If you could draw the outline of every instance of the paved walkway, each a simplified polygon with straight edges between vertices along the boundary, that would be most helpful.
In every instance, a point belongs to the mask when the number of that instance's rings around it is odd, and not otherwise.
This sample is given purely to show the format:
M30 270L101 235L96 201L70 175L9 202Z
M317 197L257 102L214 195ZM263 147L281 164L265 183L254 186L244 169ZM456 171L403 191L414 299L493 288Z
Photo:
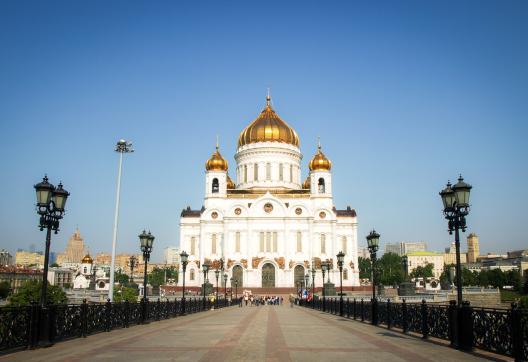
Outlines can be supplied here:
M484 360L483 356L468 354L435 343L425 342L420 339L312 310L285 306L235 307L202 313L99 334L56 344L49 348L20 352L0 357L0 361L183 361L334 361L339 360L378 361L473 361Z

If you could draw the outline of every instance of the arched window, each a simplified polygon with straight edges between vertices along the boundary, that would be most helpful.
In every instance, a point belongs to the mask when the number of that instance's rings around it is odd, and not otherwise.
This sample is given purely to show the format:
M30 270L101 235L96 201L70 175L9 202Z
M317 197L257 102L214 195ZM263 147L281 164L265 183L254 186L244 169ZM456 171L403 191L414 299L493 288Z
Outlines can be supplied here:
M247 175L248 177L247 170L247 165L244 165L244 183L247 183L247 177L248 179Z
M256 162L254 165L254 181L258 181L258 165Z
M325 234L321 234L320 238L321 246L321 253L324 254L326 253L326 236Z
M345 254L347 254L347 240L346 236L343 236L342 238L342 242L341 251Z
M216 234L212 234L211 246L212 254L216 254L217 245L217 238Z
M190 280L193 280L191 281L195 280L195 273L194 269L191 269L190 272Z
M240 232L236 232L235 235L235 252L240 252Z
M212 182L212 193L218 193L219 191L219 182L217 178L214 178Z
M196 255L196 239L195 237L191 237L191 255Z
M281 162L279 165L279 180L282 181L283 181L283 165Z
M343 270L343 278L344 280L348 280L348 270L349 269L345 268Z
M325 183L324 178L320 178L318 181L318 192L321 193L325 193Z
M87 267L84 267L84 274L87 274Z
M301 231L298 231L297 234L297 252L302 252L302 235Z
M271 163L267 163L266 166L266 180L271 180Z

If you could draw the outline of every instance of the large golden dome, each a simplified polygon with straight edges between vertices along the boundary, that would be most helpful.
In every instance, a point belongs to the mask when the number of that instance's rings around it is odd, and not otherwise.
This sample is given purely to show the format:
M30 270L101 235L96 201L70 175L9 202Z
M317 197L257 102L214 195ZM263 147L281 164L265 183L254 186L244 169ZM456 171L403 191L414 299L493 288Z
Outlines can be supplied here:
M228 174L227 176L226 184L227 189L235 189L236 187L235 183L232 180Z
M216 150L212 155L206 162L205 167L207 171L227 171L228 167L228 162L224 159L222 155L220 154L218 145L217 144L216 149Z
M331 169L332 165L331 161L322 153L321 149L321 145L319 143L317 152L314 156L309 163L309 167L310 171L320 171L318 170L328 171Z
M299 147L300 144L298 136L294 129L289 126L275 113L270 104L271 97L268 94L266 107L254 121L241 132L238 141L238 147L249 144L259 142L280 142L290 144Z

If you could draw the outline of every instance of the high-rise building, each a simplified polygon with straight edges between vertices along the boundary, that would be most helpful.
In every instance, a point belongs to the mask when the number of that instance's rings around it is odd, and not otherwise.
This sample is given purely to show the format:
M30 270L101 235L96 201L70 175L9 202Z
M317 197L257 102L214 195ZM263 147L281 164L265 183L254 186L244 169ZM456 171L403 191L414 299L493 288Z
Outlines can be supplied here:
M478 257L479 257L479 237L474 233L470 233L467 238L467 244L468 248L467 259L468 263L474 263L476 262Z
M86 254L84 243L84 240L81 236L79 229L77 228L74 234L69 239L64 253L58 253L56 263L60 265L67 263L78 263L80 264L83 258Z
M44 265L44 255L41 254L43 253L39 253L24 251L17 251L15 257L15 262L17 265L24 266L35 266L41 269Z
M402 242L401 245L401 251L402 255L403 255L415 252L423 252L427 251L427 243L425 242Z
M171 265L175 265L180 263L180 251L178 247L171 246L164 248L164 255L165 263Z
M433 264L433 271L434 277L439 278L443 271L444 267L444 255L439 253L423 251L415 251L407 254L407 269L410 274L413 270L419 266L424 267L428 264Z
M387 253L393 253L398 255L402 255L401 250L401 244L403 243L389 243L385 244L384 252Z
M11 254L8 251L4 249L3 248L0 252L0 266L8 266L13 264L13 258Z

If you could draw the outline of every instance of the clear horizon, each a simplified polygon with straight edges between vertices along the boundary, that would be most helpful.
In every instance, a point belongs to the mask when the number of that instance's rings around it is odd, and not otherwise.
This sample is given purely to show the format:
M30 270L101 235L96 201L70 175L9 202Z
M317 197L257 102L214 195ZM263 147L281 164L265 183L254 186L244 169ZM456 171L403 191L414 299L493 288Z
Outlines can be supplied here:
M214 150L217 134L220 139L220 151L228 161L233 179L237 136L263 109L267 88L271 88L274 109L300 135L304 179L320 135L323 151L333 163L334 202L338 210L350 205L358 214L358 246L366 246L365 237L373 227L381 234L381 244L403 241L426 241L431 251L442 251L451 244L438 192L461 174L473 187L467 233L461 235L462 250L466 250L466 237L471 231L479 235L481 253L497 253L528 248L524 227L528 190L527 146L528 83L527 2L481 1L426 3L418 1L394 2L366 2L220 3L76 2L58 1L48 3L5 1L0 3L0 38L5 56L0 58L0 130L4 139L0 146L5 196L0 209L1 247L14 253L17 248L43 250L45 233L38 230L33 186L47 173L52 183L62 182L71 194L59 234L52 236L52 251L61 253L77 225L92 253L111 250L118 155L112 150L121 137L134 143L135 152L124 158L117 253L139 252L138 234L146 227L156 236L152 260L161 261L164 247L179 245L179 214L188 205L197 210L203 205L204 163Z

